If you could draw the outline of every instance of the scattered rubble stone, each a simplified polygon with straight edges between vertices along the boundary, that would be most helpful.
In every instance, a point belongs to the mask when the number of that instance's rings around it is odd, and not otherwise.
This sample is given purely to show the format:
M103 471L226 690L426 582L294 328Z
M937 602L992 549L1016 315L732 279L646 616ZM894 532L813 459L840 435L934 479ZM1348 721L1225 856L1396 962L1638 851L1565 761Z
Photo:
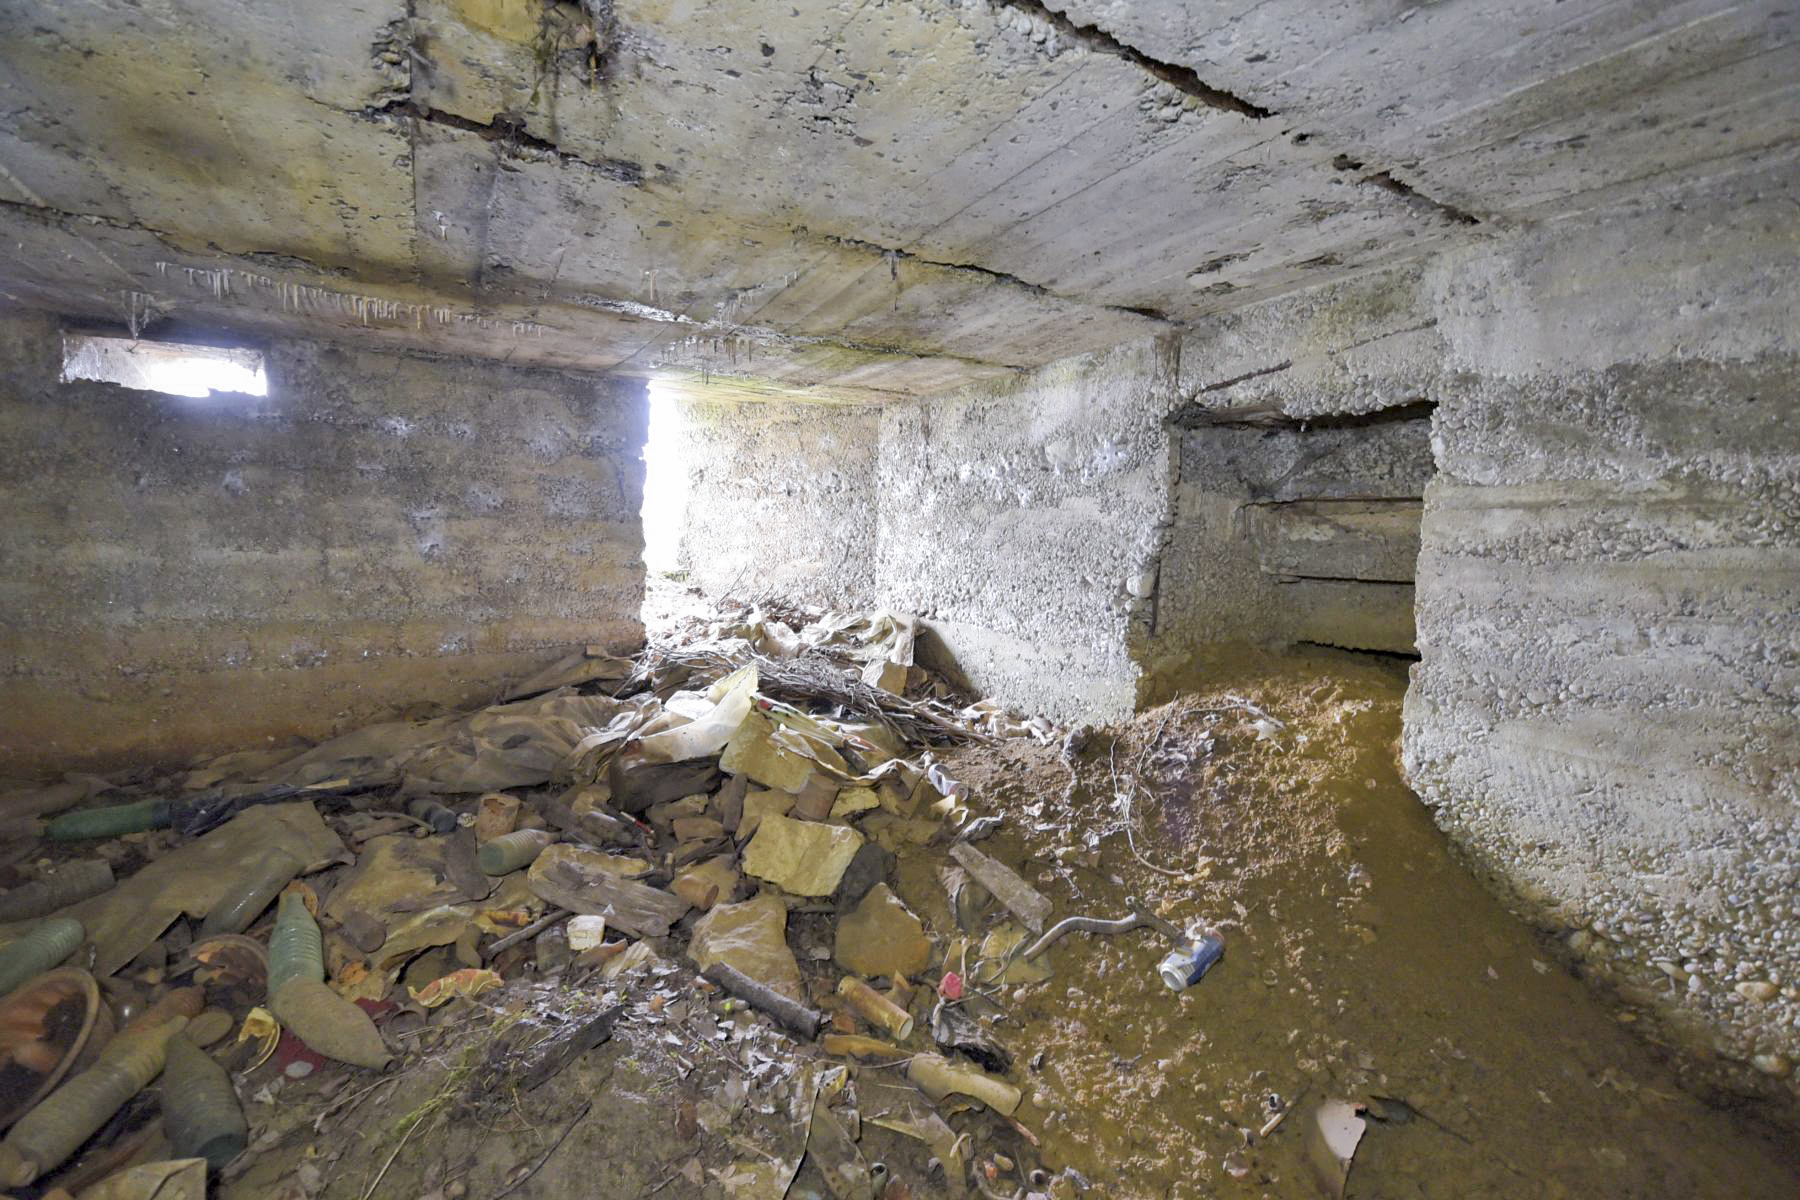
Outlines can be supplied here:
M763 818L744 852L744 872L798 896L828 896L832 894L863 841L862 836L852 827L797 820L769 813Z
M716 906L696 922L688 948L688 956L702 971L716 962L727 964L754 980L796 1001L805 1000L805 989L798 964L787 942L787 907L776 896L765 893L741 903Z
M741 842L752 836L763 818L768 815L787 815L794 807L794 798L790 793L758 788L747 793L742 801L742 815L736 827L736 838Z
M932 946L921 922L885 883L877 883L854 909L838 920L833 960L846 970L868 977L904 975L909 976L923 971L930 961Z
M1031 739L1056 770L1057 731L1011 719L992 705L955 711L901 649L908 622L886 616L835 624L795 619L713 631L706 643L608 666L604 694L533 693L477 713L385 723L288 756L238 756L188 773L219 792L219 824L197 833L181 825L25 854L0 870L32 912L61 858L111 865L114 885L68 909L93 918L100 982L76 964L26 982L53 1005L93 993L96 1053L125 1021L198 1012L186 1036L234 1074L252 1140L219 1177L230 1200L374 1193L439 1198L509 1194L569 1135L574 1163L597 1095L652 1098L606 1134L628 1145L665 1127L683 1144L640 1155L656 1174L617 1185L633 1194L697 1195L707 1175L725 1194L765 1197L1066 1196L1090 1189L1062 1163L1082 1122L1158 1122L1187 1105L1195 1059L1260 1046L1271 1060L1250 1093L1202 1097L1221 1135L1204 1155L1146 1150L1133 1169L1196 1174L1195 1196L1232 1174L1291 1168L1259 1143L1298 1139L1269 1106L1324 1077L1386 1087L1374 1064L1313 1031L1220 1023L1184 1042L1157 1040L1183 1004L1209 1015L1234 978L1229 968L1184 999L1169 998L1153 969L1167 943L1129 927L1114 938L1069 940L1027 962L1019 954L1055 911L1123 903L1123 826L1077 820L1073 785L1056 810L1060 773L1001 814L974 815L995 785L980 774L989 744L954 760L933 756L952 729ZM262 903L243 900L244 932L204 937L208 915L261 888L252 872L272 851L294 857L283 912L312 926L318 963L299 979ZM168 1103L153 1090L129 1096L98 1138L116 1173ZM1316 989L1246 936L1259 1004ZM67 789L69 804L164 806L161 782L133 791L104 782ZM0 1067L74 1047L24 1020L0 1049ZM487 1153L460 1132L521 1123L541 1144ZM1717 987L1728 1002L1788 1010L1775 983L1744 979ZM484 875L476 847L529 840L536 859ZM1184 918L1199 871L1167 884L1154 911ZM455 819L447 834L399 814L421 796ZM1793 1063L1771 1052L1750 1064L1771 1087L1792 1076ZM1461 1116L1457 1102L1417 1086L1419 1108ZM1206 885L1222 919L1233 895L1223 871ZM74 1164L44 1184L89 1196ZM631 1073L655 1055L673 1074L651 1081ZM577 687L594 667L583 654L567 665ZM300 800L270 788L324 784ZM251 1181L259 1153L282 1165ZM1036 987L1056 957L1058 987ZM1130 1131L1104 1144L1129 1156ZM372 1074L392 1054L404 1069Z

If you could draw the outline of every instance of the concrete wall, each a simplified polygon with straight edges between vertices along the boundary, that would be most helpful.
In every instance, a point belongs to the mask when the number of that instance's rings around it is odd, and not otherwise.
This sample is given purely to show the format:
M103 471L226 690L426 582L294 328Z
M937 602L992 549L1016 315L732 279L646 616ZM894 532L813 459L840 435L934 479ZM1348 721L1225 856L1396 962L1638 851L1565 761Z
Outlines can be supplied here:
M1315 642L1404 653L1413 649L1412 576L1423 487L1431 472L1427 417L1411 405L1438 379L1429 319L1420 320L1418 272L1400 272L1260 306L1184 339L1141 342L927 400L877 410L756 403L681 403L691 496L680 561L689 578L713 595L769 591L828 604L880 605L924 616L977 690L1010 705L1072 721L1118 718L1147 696L1170 690L1232 646Z
M1432 471L1428 417L1409 407L1390 420L1261 425L1208 420L1182 430L1175 519L1163 559L1154 644L1155 670L1167 674L1245 644L1277 645L1306 642L1406 654L1414 650L1413 587L1424 486Z
M1173 397L1175 362L1171 341L1140 343L1046 367L1008 386L981 386L918 404L883 411L878 579L884 604L926 617L978 690L1015 706L1071 722L1115 718L1133 709L1140 675L1132 648L1147 625L1162 531L1169 510L1170 440L1164 421Z
M1171 414L1179 449L1173 518L1165 535L1152 635L1144 648L1146 700L1165 696L1247 645L1274 647L1306 642L1406 654L1414 649L1412 583L1424 486L1432 472L1428 407L1443 387L1440 340L1418 270L1405 267L1255 305L1208 323L1182 340L1178 407Z
M680 562L689 579L713 596L765 593L849 607L881 606L922 616L977 691L1019 708L1072 721L1110 719L1132 711L1141 673L1133 649L1148 628L1162 527L1167 520L1171 443L1166 425L1176 368L1172 343L1142 342L1097 355L1079 356L1009 381L876 410L819 405L680 402L690 494Z
M876 591L882 603L926 615L986 694L1070 721L1114 716L1181 681L1232 643L1304 640L1403 649L1416 588L1417 666L1404 739L1411 779L1439 822L1530 918L1567 934L1572 949L1689 1046L1783 1077L1800 1055L1800 941L1794 934L1800 761L1800 427L1792 419L1797 370L1793 226L1784 206L1794 167L1776 161L1696 194L1648 193L1589 222L1509 232L1425 269L1402 268L1244 309L1182 338L1068 360L1017 380L884 410L880 421Z
M1775 1088L1800 1058L1800 938L1794 931L1800 873L1800 433L1792 400L1800 378L1792 155L1685 192L1647 190L1590 220L1494 233L1475 250L1246 308L1182 338L1068 360L1017 380L887 409L881 415L876 589L883 603L924 614L943 634L980 691L1069 721L1120 715L1143 695L1178 685L1205 649L1244 639L1356 642L1330 634L1405 612L1404 598L1373 605L1379 589L1416 589L1418 663L1406 714L1405 755L1413 783L1442 826L1530 918L1565 934L1572 950L1695 1052L1753 1066ZM1432 404L1428 447L1414 404ZM1342 593L1302 604L1308 583ZM1420 511L1417 564L1405 522Z
M710 595L748 598L770 594L829 606L866 607L875 602L877 460L881 421L878 409L816 404L715 402L676 400L688 488L687 509L678 556L680 571Z
M1793 160L1771 163L1704 194L1646 194L1590 223L1525 232L1435 269L1431 284L1458 384L1440 396L1433 431L1440 474L1427 491L1418 591L1419 663L1406 710L1405 751L1412 782L1445 829L1514 893L1527 913L1568 933L1570 945L1632 998L1658 1006L1689 1049L1754 1063L1767 1077L1787 1077L1800 1053L1800 942L1795 899L1800 883L1800 424L1794 421L1800 362L1793 315L1798 310Z
M269 396L193 400L99 383L59 384L61 341L53 318L11 310L0 318L0 526L0 712L0 770L13 773L184 756L198 750L248 747L264 736L325 734L410 701L472 702L492 697L502 680L577 642L627 647L640 640L643 385L594 377L277 341L268 347Z

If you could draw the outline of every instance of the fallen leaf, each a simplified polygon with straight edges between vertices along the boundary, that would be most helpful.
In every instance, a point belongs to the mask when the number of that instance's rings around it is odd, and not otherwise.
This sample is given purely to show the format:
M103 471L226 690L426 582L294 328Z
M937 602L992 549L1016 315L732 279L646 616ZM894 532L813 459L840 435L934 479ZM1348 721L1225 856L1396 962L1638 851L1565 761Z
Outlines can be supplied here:
M249 1041L256 1044L257 1053L245 1071L254 1070L269 1059L280 1039L281 1027L272 1014L262 1007L252 1008L246 1016L237 1036L236 1045Z
M464 968L434 980L419 989L407 988L414 1001L426 1008L434 1008L456 998L470 998L502 986L501 977L493 971L483 968Z

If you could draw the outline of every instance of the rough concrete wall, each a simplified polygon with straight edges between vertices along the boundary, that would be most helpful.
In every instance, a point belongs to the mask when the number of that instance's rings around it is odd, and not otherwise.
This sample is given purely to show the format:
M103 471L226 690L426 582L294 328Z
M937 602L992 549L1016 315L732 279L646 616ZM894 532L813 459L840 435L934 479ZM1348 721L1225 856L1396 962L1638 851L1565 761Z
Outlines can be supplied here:
M1161 534L1168 515L1170 444L1165 421L1172 400L1175 362L1168 342L1145 342L1052 365L1006 387L981 386L923 403L883 411L878 580L886 605L925 616L979 692L1020 708L1070 721L1116 718L1133 710L1140 673L1132 649L1147 620Z
M1417 600L1421 660L1407 702L1405 752L1412 781L1443 827L1630 998L1660 1006L1691 1049L1754 1062L1766 1076L1786 1077L1800 1054L1800 950L1795 897L1800 880L1800 614L1800 427L1793 419L1800 355L1791 331L1799 305L1791 161L1746 174L1709 195L1647 195L1594 224L1530 232L1442 266L1434 283L1453 365L1469 373L1439 398L1434 434L1440 474L1428 490Z
M642 385L604 378L278 342L268 349L269 396L192 400L98 383L59 384L61 338L53 319L14 311L0 318L0 493L8 518L0 527L0 659L6 670L0 689L0 771L17 772L180 756L286 734L321 735L422 698L455 704L490 698L503 679L576 642L628 646L640 640Z
M1174 414L1180 446L1173 519L1166 534L1152 636L1146 647L1146 699L1167 695L1245 645L1281 645L1304 641L1397 653L1413 650L1412 589L1419 506L1432 466L1424 404L1442 388L1441 345L1417 270L1407 267L1267 302L1209 322L1181 341L1180 405Z
M1417 416L1394 421L1312 429L1210 423L1182 431L1175 518L1164 554L1153 651L1157 673L1181 673L1198 660L1229 652L1232 645L1315 642L1357 649L1410 653L1414 647L1412 582L1417 555L1421 497L1432 470L1428 418Z
M878 409L774 402L704 402L677 400L688 483L687 517L682 530L679 563L687 578L712 595L746 597L770 594L832 606L863 607L874 603L877 463L881 421Z

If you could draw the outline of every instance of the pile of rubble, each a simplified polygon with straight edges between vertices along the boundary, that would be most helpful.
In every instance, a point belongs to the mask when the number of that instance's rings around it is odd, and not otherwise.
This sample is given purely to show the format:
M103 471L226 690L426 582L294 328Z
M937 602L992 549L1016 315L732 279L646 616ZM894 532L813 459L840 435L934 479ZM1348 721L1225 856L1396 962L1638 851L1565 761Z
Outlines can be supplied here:
M320 1099L328 1114L368 1093L354 1078L397 1078L432 1047L460 1037L471 1051L400 1132L467 1119L489 1091L531 1092L634 1022L729 1065L717 1094L668 1116L714 1134L730 1125L752 1091L779 1083L783 1104L760 1104L766 1139L737 1134L665 1181L740 1196L1074 1195L1087 1181L1040 1161L995 997L1048 976L1038 959L1063 935L1151 928L1171 942L1163 970L1171 988L1192 984L1222 949L1215 934L1182 929L1143 909L1114 918L1065 917L1014 868L977 847L999 818L978 817L935 755L954 743L1059 734L960 697L915 662L915 624L885 614L785 623L754 610L633 660L579 652L474 714L440 714L370 726L308 749L228 754L179 775L122 780L81 777L3 799L8 831L0 958L0 1185L18 1195L137 1200L201 1197L292 1141L293 1130L246 1113L289 1080L348 1078ZM926 860L952 920L929 925L900 896L900 860ZM332 1191L330 1154L296 1164L281 1186L298 1198ZM917 1144L920 1161L864 1153L881 1136ZM879 1073L885 1097L876 1112L862 1094L864 1073ZM463 1195L464 1182L438 1180L433 1197ZM523 1163L509 1193L544 1165Z

